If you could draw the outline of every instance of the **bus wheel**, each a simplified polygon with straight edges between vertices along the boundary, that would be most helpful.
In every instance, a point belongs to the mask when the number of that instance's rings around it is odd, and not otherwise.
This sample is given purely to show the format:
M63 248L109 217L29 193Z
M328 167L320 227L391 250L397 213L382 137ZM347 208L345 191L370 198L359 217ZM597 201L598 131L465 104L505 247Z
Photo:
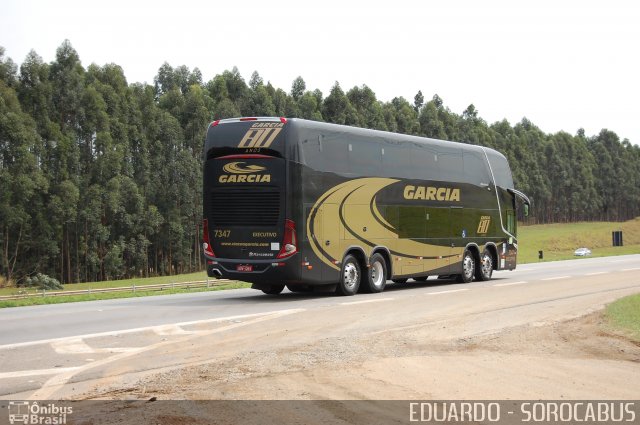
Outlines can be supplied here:
M366 292L375 293L382 292L386 285L387 268L385 259L380 254L376 253L370 258L370 266L368 272L367 284L365 288Z
M475 274L476 280L482 281L486 281L490 280L492 275L493 269L493 258L490 252L485 249L482 254L479 262L476 267Z
M277 295L281 293L284 289L285 285L277 284L273 285L270 285L261 290L266 294L271 295Z
M356 294L359 288L361 279L361 268L356 258L353 255L349 254L344 257L340 274L340 280L336 289L337 294L341 295L350 296Z
M458 275L456 280L460 283L468 283L472 281L474 276L475 270L475 263L473 255L469 250L465 250L463 257L462 264L462 274Z
M392 282L400 284L406 283L409 280L406 278L395 278L397 279L392 279Z

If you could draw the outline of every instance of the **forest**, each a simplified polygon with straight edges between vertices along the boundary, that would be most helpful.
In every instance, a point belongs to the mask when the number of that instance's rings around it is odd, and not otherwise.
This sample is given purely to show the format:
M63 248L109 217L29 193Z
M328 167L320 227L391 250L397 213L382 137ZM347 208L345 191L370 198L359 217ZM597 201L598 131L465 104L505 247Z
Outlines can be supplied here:
M205 267L201 251L201 206L202 144L207 126L212 120L241 116L274 116L297 117L494 147L508 157L517 187L534 201L527 224L602 220L623 221L640 215L640 147L620 138L612 130L602 129L598 135L586 135L584 130L547 134L525 118L513 125L505 120L490 124L483 120L472 103L460 114L450 110L436 93L428 100L419 90L413 99L397 97L387 102L378 100L373 90L364 84L345 91L337 81L326 96L319 89L308 90L302 77L296 77L288 91L271 85L254 72L247 83L235 66L205 82L199 69L162 64L152 84L128 83L122 68L115 64L82 66L78 53L67 40L57 48L55 60L48 64L32 50L19 67L0 50L0 283L19 282L40 272L66 283L175 274L201 270Z

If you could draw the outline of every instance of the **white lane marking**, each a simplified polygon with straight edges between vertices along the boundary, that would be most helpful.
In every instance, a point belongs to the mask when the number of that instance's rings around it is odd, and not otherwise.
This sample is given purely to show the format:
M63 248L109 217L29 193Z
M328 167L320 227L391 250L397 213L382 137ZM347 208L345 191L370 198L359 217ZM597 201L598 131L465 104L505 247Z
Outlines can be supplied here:
M68 367L66 368L56 368L36 370L27 370L8 372L4 372L0 373L0 379L20 378L22 377L33 376L48 375L73 372L81 368L79 367Z
M528 282L524 281L519 281L515 282L500 283L492 285L492 286L497 287L509 286L514 285L525 284Z
M453 293L458 292L467 291L470 289L466 288L464 289L460 289L450 290L435 292L428 293L425 295L435 295L449 293Z
M185 342L195 338L199 338L223 332L240 327L250 325L295 313L306 311L306 309L289 309L268 313L263 313L259 316L254 314L254 319L237 323L233 323L222 327L198 332L191 335L186 335L182 337L160 342L146 346L136 348L132 351L118 354L81 366L55 376L46 381L40 389L33 392L29 398L31 400L39 400L52 399L51 395L63 388L72 377L78 373L119 360L164 346L170 344L176 344Z
M563 279L569 278L572 276L557 276L555 277L548 278L542 279L540 280L544 281L549 281Z
M128 352L136 349L135 348L125 347L97 348L93 348L84 342L82 338L73 338L57 341L51 343L52 348L59 354L77 354L100 353L105 353Z
M394 300L394 298L382 298L378 299L375 299L359 301L349 302L345 302L339 304L341 305L352 305L370 303L381 302Z
M640 267L635 267L637 268L632 268L622 269L621 271L625 272L628 271L635 271L640 270Z
M181 327L177 325L162 325L164 326L155 327L153 330L156 334L161 336L174 335L182 335L191 334L195 332L185 330Z
M605 274L609 273L607 272L593 272L591 273L586 273L585 276L593 276Z
M63 337L3 345L0 345L0 350L5 349L10 349L30 346L50 343L72 339L86 339L107 336L116 336L126 334L152 330L167 325L156 325L151 326L120 330L88 334ZM228 321L258 317L272 314L281 313L289 314L289 312L294 313L300 311L304 311L304 309L287 309L268 312L223 317L219 318L198 320L172 324L175 326L183 326L208 323L212 323Z

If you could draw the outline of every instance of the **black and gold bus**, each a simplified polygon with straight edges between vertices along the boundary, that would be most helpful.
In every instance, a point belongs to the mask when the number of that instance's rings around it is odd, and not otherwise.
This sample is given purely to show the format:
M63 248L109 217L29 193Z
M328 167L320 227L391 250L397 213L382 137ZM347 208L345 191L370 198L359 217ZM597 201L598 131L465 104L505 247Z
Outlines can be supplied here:
M518 197L522 200L525 215L529 205L527 197L515 189L506 157L495 150L478 146L298 119L272 118L238 118L215 121L208 128L204 151L203 212L204 248L209 276L245 281L268 294L278 294L286 287L292 291L334 291L347 296L360 291L381 292L389 279L394 282L423 281L432 276L455 278L460 282L491 279L493 270L515 269L518 247L516 234Z

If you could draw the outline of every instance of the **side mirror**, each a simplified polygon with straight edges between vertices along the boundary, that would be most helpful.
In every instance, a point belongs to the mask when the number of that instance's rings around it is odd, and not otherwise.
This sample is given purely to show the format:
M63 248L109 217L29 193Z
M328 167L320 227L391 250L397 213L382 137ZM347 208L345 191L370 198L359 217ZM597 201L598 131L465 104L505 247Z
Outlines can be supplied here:
M525 203L524 206L524 216L527 217L529 216L529 204Z

